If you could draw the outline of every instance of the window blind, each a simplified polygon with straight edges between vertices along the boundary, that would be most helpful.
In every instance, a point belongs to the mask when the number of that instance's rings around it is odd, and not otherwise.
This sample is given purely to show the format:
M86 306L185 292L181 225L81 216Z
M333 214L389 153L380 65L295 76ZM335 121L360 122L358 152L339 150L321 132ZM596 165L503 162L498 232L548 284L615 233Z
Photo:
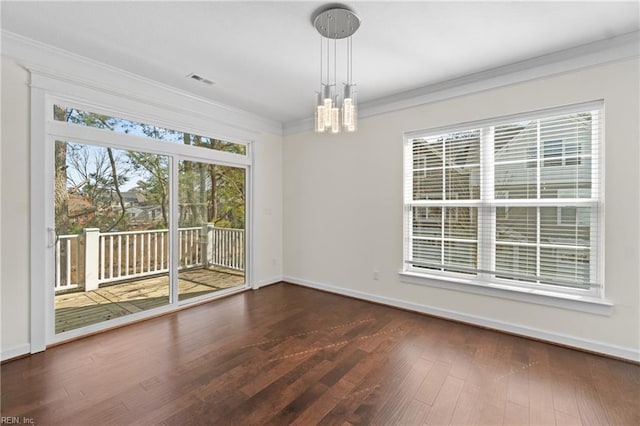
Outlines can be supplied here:
M555 289L597 290L601 288L600 263L601 220L600 153L602 138L602 103L598 102L489 120L405 135L405 231L404 239L406 268L418 273L467 277L486 282L504 282L525 286L550 286Z

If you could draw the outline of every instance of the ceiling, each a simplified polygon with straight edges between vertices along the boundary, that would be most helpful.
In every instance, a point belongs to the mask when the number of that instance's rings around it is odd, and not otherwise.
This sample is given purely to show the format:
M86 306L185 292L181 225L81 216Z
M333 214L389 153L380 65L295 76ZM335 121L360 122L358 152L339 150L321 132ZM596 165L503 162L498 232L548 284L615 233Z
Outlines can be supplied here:
M2 29L102 62L214 101L223 103L287 124L306 118L312 113L313 91L319 90L319 49L320 37L311 23L313 13L325 4L320 2L137 2L14 2L3 0L1 4ZM582 1L564 2L442 2L360 2L346 3L362 18L362 25L353 38L354 59L353 74L362 103L566 49L636 31L639 27L639 2ZM215 82L211 87L185 77L192 72Z

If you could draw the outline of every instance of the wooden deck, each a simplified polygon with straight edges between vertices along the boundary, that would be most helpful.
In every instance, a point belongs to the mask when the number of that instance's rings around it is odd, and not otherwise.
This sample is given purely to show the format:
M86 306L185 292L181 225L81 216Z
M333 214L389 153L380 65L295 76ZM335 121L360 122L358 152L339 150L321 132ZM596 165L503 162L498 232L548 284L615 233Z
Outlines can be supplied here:
M80 291L55 295L55 330L59 333L161 306L169 303L169 283L167 275L114 284L110 284L90 292ZM236 271L222 270L213 270L201 268L187 271L180 271L178 283L180 300L186 299L241 285L245 282L244 275Z

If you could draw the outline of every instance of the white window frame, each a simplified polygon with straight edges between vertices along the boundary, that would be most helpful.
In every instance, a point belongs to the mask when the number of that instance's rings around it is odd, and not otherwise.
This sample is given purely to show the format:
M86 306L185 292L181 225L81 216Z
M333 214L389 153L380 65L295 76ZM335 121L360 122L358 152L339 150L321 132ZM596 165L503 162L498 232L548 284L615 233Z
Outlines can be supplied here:
M31 353L43 351L49 345L177 310L189 305L225 296L252 287L253 278L253 182L252 174L254 133L211 120L207 121L187 109L180 110L173 106L161 106L123 97L109 92L86 87L37 73L31 73L31 224L30 251L31 265ZM245 212L245 284L225 291L186 300L178 300L177 287L172 288L171 299L173 303L160 307L61 333L55 334L54 287L50 285L55 269L53 251L54 232L53 193L45 188L53 188L53 174L54 142L59 139L99 146L138 150L145 152L169 156L171 197L178 193L177 168L180 160L210 163L246 169L245 179L247 188ZM57 121L53 117L53 105L59 105L189 133L196 134L245 145L246 155L171 143L161 140ZM173 230L173 245L172 256L177 256L177 231ZM170 201L171 217L178 218L177 204ZM177 270L172 270L170 280L177 283Z
M612 303L605 298L604 286L604 195L603 147L604 143L604 102L600 100L555 108L424 130L413 131L404 133L404 177L403 264L399 275L404 282L529 302L606 315L610 315ZM503 202L494 200L493 138L491 132L494 126L529 119L539 119L583 111L600 111L599 126L592 139L600 142L592 144L592 156L600 161L592 166L592 182L596 183L595 201L584 199L584 205L595 206L600 215L592 215L591 236L591 269L593 280L601 286L588 289L578 289L533 283L525 283L497 278L486 272L495 270L495 208L503 204L513 206L513 202L507 199ZM481 128L482 135L481 156L481 200L477 203L473 200L464 203L478 206L478 246L479 272L476 276L416 268L411 265L412 254L411 231L412 224L411 207L415 203L412 199L412 155L410 149L412 139L437 135ZM538 140L538 165L545 160ZM564 147L560 158L564 162ZM554 200L550 199L549 206L553 205ZM538 198L534 203L541 204ZM487 251L493 254L484 256Z

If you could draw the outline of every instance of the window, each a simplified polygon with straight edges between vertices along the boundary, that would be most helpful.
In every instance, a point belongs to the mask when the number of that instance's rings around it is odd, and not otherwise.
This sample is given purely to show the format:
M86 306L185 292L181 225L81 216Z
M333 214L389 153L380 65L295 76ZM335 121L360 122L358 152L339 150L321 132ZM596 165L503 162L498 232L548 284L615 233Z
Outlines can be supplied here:
M504 288L543 289L547 292L602 297L600 218L601 203L599 155L601 140L602 102L597 102L426 131L405 134L404 271L412 274Z

